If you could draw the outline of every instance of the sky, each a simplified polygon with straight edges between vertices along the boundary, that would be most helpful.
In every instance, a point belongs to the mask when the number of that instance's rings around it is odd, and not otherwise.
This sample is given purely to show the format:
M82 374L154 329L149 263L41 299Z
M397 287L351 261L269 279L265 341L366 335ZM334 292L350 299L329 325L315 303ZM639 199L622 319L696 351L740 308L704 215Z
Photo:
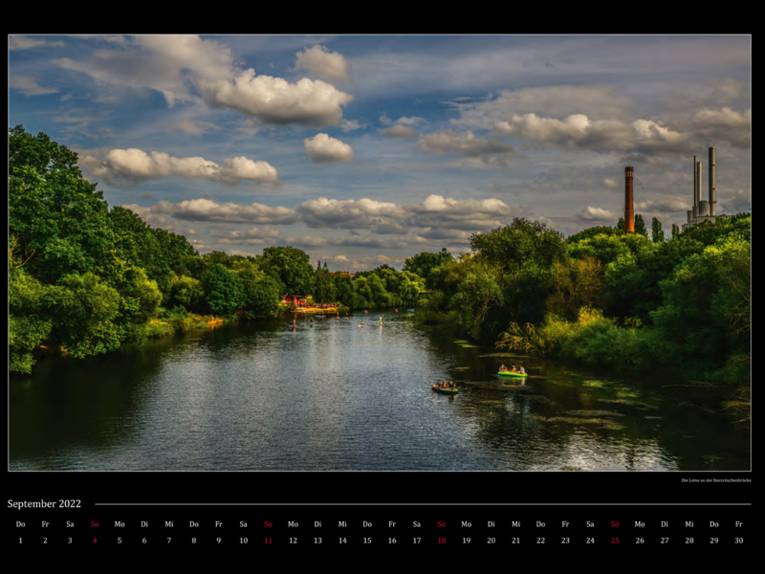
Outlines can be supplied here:
M130 207L148 223L185 235L201 253L217 250L254 256L273 245L295 245L335 270L362 270L385 264L400 268L407 257L424 250L468 251L470 234L488 231L520 217L541 221L567 235L595 225L615 225L624 208L624 166L634 165L636 213L659 218L667 232L672 223L683 224L691 202L693 155L706 162L708 145L718 148L718 214L751 211L751 36L206 36L150 35L54 36L10 35L9 40L9 127L21 124L32 133L42 131L78 153L84 175L98 184L109 204Z

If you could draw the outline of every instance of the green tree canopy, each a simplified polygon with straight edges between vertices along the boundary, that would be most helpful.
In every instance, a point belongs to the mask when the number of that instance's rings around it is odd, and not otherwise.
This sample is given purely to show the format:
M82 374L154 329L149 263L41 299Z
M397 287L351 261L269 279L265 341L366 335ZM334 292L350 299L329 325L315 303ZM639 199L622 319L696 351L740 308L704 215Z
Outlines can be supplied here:
M402 270L414 273L425 279L427 281L433 269L443 264L453 260L453 256L445 247L436 252L421 252L406 259Z
M9 231L16 239L15 246L19 259L26 262L26 271L43 281L54 281L68 273L97 270L100 263L114 248L113 234L108 219L108 207L96 185L84 179L77 164L77 154L54 142L43 132L34 137L19 126L9 129Z
M471 238L471 247L482 259L507 271L521 266L529 261L548 267L556 260L564 256L565 252L563 237L559 232L549 229L545 224L521 218L515 218L511 224L486 233L474 234Z
M202 278L205 294L209 307L213 313L224 315L233 313L244 304L244 289L238 274L219 263L215 263L207 269Z
M652 217L652 241L657 242L664 242L664 233L661 222L656 217Z
M308 254L298 248L285 246L267 247L257 259L257 263L262 270L279 281L282 286L283 293L300 294L308 294L313 290L314 270L311 264Z

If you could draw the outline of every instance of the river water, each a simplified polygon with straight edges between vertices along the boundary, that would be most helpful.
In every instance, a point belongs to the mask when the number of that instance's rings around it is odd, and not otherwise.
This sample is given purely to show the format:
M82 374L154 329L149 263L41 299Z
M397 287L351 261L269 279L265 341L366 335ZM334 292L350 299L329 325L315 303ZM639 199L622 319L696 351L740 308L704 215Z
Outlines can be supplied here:
M723 412L720 396L711 385L666 381L626 381L611 377L598 377L528 359L492 356L492 349L481 349L457 340L443 328L417 328L409 315L373 314L299 321L294 332L286 322L231 327L157 342L89 361L43 359L30 376L10 380L10 470L586 470L744 470L749 468L749 427ZM499 363L522 361L530 374L525 386L503 382L495 376ZM432 393L431 382L447 377L456 380L461 390L455 398Z

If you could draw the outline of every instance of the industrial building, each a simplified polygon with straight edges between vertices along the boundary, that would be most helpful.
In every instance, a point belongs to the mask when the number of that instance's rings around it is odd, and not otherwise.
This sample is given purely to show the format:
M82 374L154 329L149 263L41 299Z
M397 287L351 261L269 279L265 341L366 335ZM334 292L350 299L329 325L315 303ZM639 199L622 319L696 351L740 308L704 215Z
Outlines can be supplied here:
M717 216L716 209L717 200L716 177L717 164L716 163L716 151L714 147L708 147L708 200L702 200L703 190L703 162L694 156L693 159L693 196L692 209L687 210L687 223L682 227L685 228L707 221L714 222Z

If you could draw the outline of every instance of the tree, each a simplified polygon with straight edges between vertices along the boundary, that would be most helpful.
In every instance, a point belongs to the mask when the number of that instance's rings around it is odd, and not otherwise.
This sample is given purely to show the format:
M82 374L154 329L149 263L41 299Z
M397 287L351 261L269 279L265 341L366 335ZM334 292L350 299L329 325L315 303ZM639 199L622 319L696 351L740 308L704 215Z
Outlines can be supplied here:
M677 342L683 350L683 360L693 360L695 365L711 364L722 361L733 352L748 352L749 346L751 293L749 284L751 259L749 242L733 235L721 239L715 244L707 247L700 253L692 255L679 265L671 276L661 282L664 304L651 314L654 322L670 340Z
M398 294L402 305L408 307L414 307L417 303L420 293L425 290L425 280L418 274L408 271L401 272L401 280L399 284L399 289Z
M303 251L293 247L281 246L279 247L267 247L257 259L257 263L262 270L276 279L280 282L284 293L299 294L309 294L313 288L314 272L309 256Z
M177 275L173 273L170 278L169 287L168 306L181 306L190 311L200 310L205 295L204 288L201 282L195 278L187 275Z
M353 286L352 308L358 309L371 307L373 303L373 294L368 281L367 277L359 275L354 278L352 282Z
M336 302L337 294L335 284L331 275L326 268L317 269L315 276L314 300L320 303Z
M371 273L367 279L367 284L371 293L371 297L370 301L375 308L389 308L395 306L398 302L396 295L397 291L393 293L388 292L385 284L378 273Z
M464 277L453 299L453 304L460 316L462 324L470 335L476 339L480 339L486 331L485 319L492 308L501 304L503 295L495 274L489 266L482 263L476 262L469 265Z
M242 300L241 307L244 315L251 319L272 317L277 310L280 297L280 285L274 278L262 272L253 261L243 260L236 263L235 268L242 287Z
M170 273L170 267L163 264L162 249L158 239L149 226L134 212L126 208L115 206L109 212L109 222L113 232L116 251L119 257L138 266L142 267L154 278L163 278Z
M642 235L646 237L648 236L645 222L642 214L635 214L634 225L635 233Z
M149 279L143 268L127 264L121 279L121 284L118 289L122 297L122 312L126 322L140 324L149 320L155 314L162 299L162 294L156 281Z
M656 217L652 217L652 241L657 242L664 242L664 234L661 222Z
M600 235L605 235L607 236L623 234L623 228L614 228L606 226L596 226L594 227L588 228L570 236L566 240L567 243L571 244Z
M598 260L589 255L579 259L572 258L565 261L555 262L552 267L554 282L553 292L547 301L547 310L563 318L574 320L578 317L579 311L582 307L602 307L603 273L602 266Z
M406 259L402 270L415 273L427 281L433 269L445 263L453 260L453 257L446 248L442 248L439 252L421 252Z
M556 260L564 256L565 252L565 244L562 236L559 232L549 229L545 224L521 218L515 218L511 225L502 227L486 233L474 234L470 239L472 249L477 252L479 257L492 264L499 266L502 270L507 271L518 268L528 261L533 261L539 265L548 267Z
M26 271L41 281L54 282L68 273L98 270L98 265L113 249L113 235L108 219L108 207L96 185L85 180L77 164L77 154L54 142L46 134L30 135L20 125L9 130L9 176L8 187L9 231L16 239L16 249L19 259L26 262Z
M79 358L102 354L118 349L124 339L125 329L117 320L120 312L122 300L118 291L104 282L95 273L87 272L83 274L68 274L55 285L48 286L44 298L47 313L53 318L52 339L65 346L71 356Z
M347 307L352 308L354 307L354 286L350 275L346 272L339 272L333 278L334 285L335 287L337 300Z
M202 279L208 306L213 313L221 315L227 315L231 314L239 308L244 303L244 298L243 287L237 274L233 271L228 269L219 263L215 263L206 271Z
M15 266L11 257L11 268L9 274L9 318L8 329L9 371L16 373L30 373L35 362L34 353L38 348L48 337L52 328L52 321L47 315L44 308L44 298L46 287L41 283L26 273L21 266Z

